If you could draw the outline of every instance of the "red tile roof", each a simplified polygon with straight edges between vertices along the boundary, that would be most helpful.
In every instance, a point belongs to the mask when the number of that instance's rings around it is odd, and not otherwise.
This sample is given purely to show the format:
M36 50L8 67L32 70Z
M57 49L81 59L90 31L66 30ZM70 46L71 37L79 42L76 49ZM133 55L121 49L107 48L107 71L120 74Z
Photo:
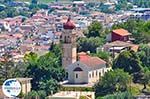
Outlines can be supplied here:
M127 36L132 34L127 31L128 30L122 29L115 29L117 30L113 30L113 33L123 36Z
M79 53L78 52L80 62L81 62L87 65L87 66L92 68L98 65L106 64L106 62L98 57L92 57L87 54L83 52Z

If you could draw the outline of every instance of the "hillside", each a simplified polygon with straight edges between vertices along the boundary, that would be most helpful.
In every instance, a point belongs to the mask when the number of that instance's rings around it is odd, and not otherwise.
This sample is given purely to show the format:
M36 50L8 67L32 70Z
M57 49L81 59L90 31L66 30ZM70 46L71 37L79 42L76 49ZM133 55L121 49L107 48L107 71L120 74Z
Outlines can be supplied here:
M47 3L55 1L56 0L39 0L40 3ZM31 0L14 0L16 1L29 2L31 2Z
M107 0L84 0L82 1L89 2L94 2L92 1L97 2L105 2ZM40 3L47 3L51 2L56 1L56 0L39 0ZM14 0L16 1L29 2L31 2L31 0ZM66 2L71 1L73 0L57 0L59 2L65 2L68 1Z

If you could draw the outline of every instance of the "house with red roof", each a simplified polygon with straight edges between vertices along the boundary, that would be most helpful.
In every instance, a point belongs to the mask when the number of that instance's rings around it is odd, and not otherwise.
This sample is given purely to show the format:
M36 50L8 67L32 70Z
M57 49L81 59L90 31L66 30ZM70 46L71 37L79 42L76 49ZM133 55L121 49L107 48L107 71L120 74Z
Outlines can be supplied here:
M131 36L131 32L130 34L127 30L123 29L115 29L117 30L113 30L111 34L111 40L112 42L117 40L127 42L125 41L129 41L129 37Z
M104 74L106 72L109 70L111 70L106 67L106 62L103 60L97 57L92 57L87 54L88 53L82 52L80 53L78 53L78 59L79 57L78 61L74 62L74 63L69 65L67 69L68 71L68 82L72 84L83 84L96 83Z

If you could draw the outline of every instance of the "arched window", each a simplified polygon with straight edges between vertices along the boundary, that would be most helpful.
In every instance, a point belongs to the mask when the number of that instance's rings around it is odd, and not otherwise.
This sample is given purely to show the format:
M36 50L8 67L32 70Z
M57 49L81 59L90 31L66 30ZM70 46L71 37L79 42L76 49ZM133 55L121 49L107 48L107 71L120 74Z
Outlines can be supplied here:
M94 70L92 73L92 77L94 77Z
M91 74L89 74L89 78L91 78Z
M99 72L99 77L101 77L101 72Z
M98 74L96 70L96 76L97 78L97 74Z

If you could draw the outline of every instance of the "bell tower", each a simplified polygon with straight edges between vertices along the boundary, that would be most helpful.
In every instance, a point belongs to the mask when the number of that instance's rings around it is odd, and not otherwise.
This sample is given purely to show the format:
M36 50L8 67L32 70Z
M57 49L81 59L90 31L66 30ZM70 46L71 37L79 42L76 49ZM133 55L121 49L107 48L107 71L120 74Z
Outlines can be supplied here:
M66 23L63 24L63 28L64 28L62 35L62 51L63 49L62 64L65 69L67 68L65 67L69 67L67 66L73 63L76 62L77 54L76 41L76 37L75 26L73 22L71 21L70 17L69 17Z

